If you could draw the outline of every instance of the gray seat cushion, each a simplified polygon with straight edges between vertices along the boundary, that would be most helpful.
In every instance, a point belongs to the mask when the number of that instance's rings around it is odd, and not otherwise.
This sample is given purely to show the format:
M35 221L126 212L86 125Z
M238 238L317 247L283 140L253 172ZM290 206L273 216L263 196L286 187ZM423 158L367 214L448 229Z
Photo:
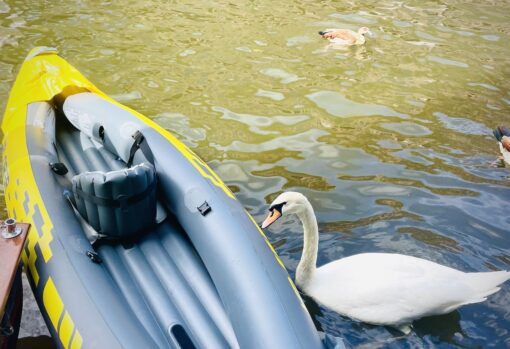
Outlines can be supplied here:
M133 236L153 227L156 221L156 175L154 167L149 163L143 163L133 167L120 170L107 172L97 171L81 173L73 177L72 181L73 187L73 193L77 209L83 218L99 233L114 238Z

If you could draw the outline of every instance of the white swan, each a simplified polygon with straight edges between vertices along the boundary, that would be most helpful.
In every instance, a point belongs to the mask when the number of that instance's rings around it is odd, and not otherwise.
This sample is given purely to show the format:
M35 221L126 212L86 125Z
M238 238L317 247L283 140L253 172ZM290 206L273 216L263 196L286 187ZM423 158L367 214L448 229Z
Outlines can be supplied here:
M296 271L296 285L305 293L321 304L341 314L360 321L372 324L393 326L405 333L409 333L411 329L411 322L425 316L444 314L452 311L463 305L485 301L486 297L498 291L498 286L510 278L510 272L505 271L466 273L426 260L406 255L385 253L364 253L336 260L317 269L316 265L318 248L318 227L312 206L303 194L293 192L285 192L277 197L270 206L270 213L260 227L265 228L287 213L295 213L304 226L304 246L302 256Z

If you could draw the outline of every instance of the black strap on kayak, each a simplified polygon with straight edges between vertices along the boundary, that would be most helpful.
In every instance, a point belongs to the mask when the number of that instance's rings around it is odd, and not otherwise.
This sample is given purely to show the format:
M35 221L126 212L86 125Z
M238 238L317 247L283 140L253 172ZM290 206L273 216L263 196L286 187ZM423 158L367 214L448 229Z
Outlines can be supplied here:
M140 149L145 157L150 163L154 165L154 158L152 152L149 147L143 135L140 131L136 131L132 136L134 138L134 142L130 150L129 158L127 164L128 168L132 166L133 160L136 152Z
M63 194L67 200L80 223L86 236L93 246L100 239L107 238L107 236L99 233L82 217L72 199L72 195L69 190L65 190Z
M137 203L143 199L154 190L155 190L157 181L155 179L145 190L137 194L131 196L121 195L115 199L98 197L94 195L85 192L76 186L74 186L73 191L79 196L84 199L97 205L124 209L133 204Z

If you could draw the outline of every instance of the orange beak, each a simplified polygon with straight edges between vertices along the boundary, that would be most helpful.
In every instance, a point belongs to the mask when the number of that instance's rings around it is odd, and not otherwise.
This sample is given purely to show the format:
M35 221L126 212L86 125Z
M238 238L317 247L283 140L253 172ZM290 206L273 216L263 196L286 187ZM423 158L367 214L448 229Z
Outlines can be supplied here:
M268 227L282 216L281 212L276 209L272 209L269 214L266 218L261 225L261 228L264 229Z

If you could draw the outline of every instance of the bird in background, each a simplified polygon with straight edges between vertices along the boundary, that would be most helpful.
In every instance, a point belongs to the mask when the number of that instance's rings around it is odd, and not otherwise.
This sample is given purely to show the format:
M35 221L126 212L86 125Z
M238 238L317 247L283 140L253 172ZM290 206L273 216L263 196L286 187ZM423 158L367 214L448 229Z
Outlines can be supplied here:
M296 192L284 192L273 201L269 209L270 213L260 226L265 229L285 214L296 214L302 224L304 232L304 242L302 255L296 270L296 285L306 294L320 304L350 318L370 324L392 326L407 334L411 331L412 322L422 317L449 313L464 305L486 301L488 296L500 290L499 286L510 278L510 271L464 272L423 259L406 255L391 253L362 253L335 260L317 268L317 260L319 236L317 221L312 206L305 196Z
M328 39L330 43L338 45L343 45L347 46L356 45L362 45L366 42L365 35L369 34L368 35L372 36L373 35L369 28L365 27L360 27L357 32L349 29L326 29L322 31L319 31L319 33L323 38Z
M499 147L501 154L500 159L504 161L506 164L510 166L510 131L507 127L503 126L497 126L493 131L493 133L498 142Z

